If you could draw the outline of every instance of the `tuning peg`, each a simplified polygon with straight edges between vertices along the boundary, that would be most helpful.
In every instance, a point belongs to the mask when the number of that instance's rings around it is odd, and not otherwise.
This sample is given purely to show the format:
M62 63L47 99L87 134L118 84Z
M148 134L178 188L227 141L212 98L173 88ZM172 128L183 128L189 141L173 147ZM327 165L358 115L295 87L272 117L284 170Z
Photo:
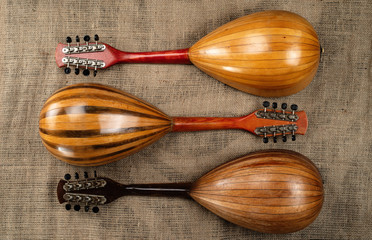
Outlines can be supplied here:
M94 77L96 77L97 73L97 72L96 68L93 73Z
M74 205L74 209L75 211L79 211L81 209L80 205Z
M277 143L277 136L273 136L273 142L276 143Z
M89 206L88 205L84 207L84 211L86 212L89 212Z
M65 174L64 177L65 180L67 181L71 179L71 175L69 174Z
M65 74L70 74L71 72L71 68L70 67L66 67L64 70Z
M85 35L84 37L84 41L87 42L91 41L90 40L90 36L89 35Z
M84 174L84 178L88 178L88 174L85 170Z
M78 75L79 75L80 71L80 70L77 66L75 69L75 74Z
M94 178L97 178L97 173L95 169L94 172Z
M269 107L270 103L268 101L264 101L263 104L264 108L265 108Z
M88 70L87 68L83 70L83 75L85 76L89 76L90 74L89 68Z
M292 104L290 107L292 111L297 111L298 110L298 106L296 104Z
M272 105L272 107L274 110L278 107L277 102L273 102Z
M99 37L97 34L95 34L94 39L96 43L96 45L98 45Z
M264 137L263 139L263 143L268 143L268 137Z
M281 107L283 110L287 109L287 103L282 103Z
M69 37L66 37L66 41L68 45L69 48L70 46L70 44L72 41L71 37L67 36Z
M80 43L80 39L78 35L77 35L75 39L77 43L77 45L78 47Z
M296 135L293 134L292 137L292 141L295 141L296 139Z
M92 210L94 213L98 213L99 212L99 208L96 206L92 208Z
M287 140L287 136L284 134L283 133L282 140L284 142L288 141Z
M70 209L71 211L71 203L70 205L69 203L65 205L65 209L69 211Z
M79 180L77 179L79 179L79 175L76 171L75 174L75 179Z

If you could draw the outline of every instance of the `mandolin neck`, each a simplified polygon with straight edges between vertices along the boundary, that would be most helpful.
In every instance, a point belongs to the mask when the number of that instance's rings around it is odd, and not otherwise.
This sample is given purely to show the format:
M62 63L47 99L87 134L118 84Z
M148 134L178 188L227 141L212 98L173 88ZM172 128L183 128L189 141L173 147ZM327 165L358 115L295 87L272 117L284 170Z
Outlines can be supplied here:
M124 185L122 186L123 190L123 195L139 195L162 196L183 197L190 198L189 193L192 183L170 183L166 184L140 184Z
M173 126L172 131L176 132L195 131L211 130L230 129L245 129L242 127L242 123L243 117L225 117L227 118L221 117L173 117Z
M188 49L172 50L165 51L147 52L126 52L120 51L119 54L119 63L144 63L167 64L192 64L190 60L188 55L189 49L187 48Z

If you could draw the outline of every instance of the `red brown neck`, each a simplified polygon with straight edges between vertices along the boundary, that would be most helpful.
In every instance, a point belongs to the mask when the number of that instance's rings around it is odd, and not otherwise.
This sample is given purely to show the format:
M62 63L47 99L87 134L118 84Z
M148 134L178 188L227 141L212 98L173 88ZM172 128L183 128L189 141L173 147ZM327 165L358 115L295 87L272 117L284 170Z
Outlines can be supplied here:
M144 63L167 64L192 64L189 59L188 52L188 47L187 49L173 50L164 51L150 52L122 52L122 50L119 54L119 63Z
M242 123L243 117L225 117L227 118L221 117L173 117L173 126L172 131L176 132L193 131L213 130L226 129L245 129L242 127Z

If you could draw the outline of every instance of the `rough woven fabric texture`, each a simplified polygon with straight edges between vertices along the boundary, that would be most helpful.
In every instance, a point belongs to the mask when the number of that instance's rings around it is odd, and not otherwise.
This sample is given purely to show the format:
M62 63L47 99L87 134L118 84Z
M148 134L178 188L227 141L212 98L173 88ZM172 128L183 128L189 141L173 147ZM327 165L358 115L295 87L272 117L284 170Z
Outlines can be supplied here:
M371 77L372 1L306 1L288 0L242 1L238 0L170 1L163 0L113 1L2 1L0 5L1 86L0 131L2 139L0 143L0 206L0 239L7 239L371 239L372 200L371 167L372 158L371 135ZM261 139L243 131L234 130L187 133L170 133L154 144L135 155L108 165L95 168L72 167L50 155L42 144L38 135L38 116L44 102L54 91L69 84L91 82L106 84L128 92L146 100L172 116L241 116L256 110L265 99L241 92L216 81L191 65L118 65L98 73L97 78L64 74L55 64L54 51L58 42L64 42L66 36L99 34L102 41L122 50L133 51L150 51L187 48L208 33L221 25L239 17L256 12L271 9L290 10L306 18L316 29L325 52L316 77L306 89L292 96L267 99L271 101L295 103L308 112L309 131L295 142L263 144ZM99 214L66 211L57 201L56 184L65 173L69 173L98 170L99 175L115 179L122 183L174 182L193 181L218 165L253 151L272 148L295 150L310 158L318 167L324 179L325 202L321 213L314 223L300 232L284 235L261 234L232 224L216 216L192 200L161 197L127 197L102 207Z

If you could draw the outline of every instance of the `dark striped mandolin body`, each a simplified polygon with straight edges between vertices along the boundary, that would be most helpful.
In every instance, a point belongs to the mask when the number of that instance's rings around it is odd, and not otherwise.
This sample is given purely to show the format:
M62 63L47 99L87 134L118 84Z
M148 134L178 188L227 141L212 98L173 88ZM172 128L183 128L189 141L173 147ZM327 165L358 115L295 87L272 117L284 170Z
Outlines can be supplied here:
M56 157L71 164L83 166L88 165L99 165L106 164L132 154L157 140L171 130L171 119L165 114L153 106L129 94L110 87L96 84L80 84L70 86L62 89L53 94L46 102L40 114L39 130L42 141L46 148Z
M69 184L76 185L76 180L68 183L64 180L59 181L57 192L60 203L68 202L66 206L70 209L72 204L89 205L98 205L95 203L75 202L80 194L88 194L93 200L96 195L104 196L106 200L103 204L107 204L122 196L133 195L159 195L185 197L191 196L194 200L217 215L226 220L246 228L265 233L288 233L298 231L306 227L313 222L321 211L324 197L322 178L314 164L304 156L296 152L283 150L269 150L253 153L241 158L223 164L203 176L193 183L138 184L122 185L108 178L94 178L81 181L93 182L103 180L107 183L103 188L83 189L67 191L64 186Z

